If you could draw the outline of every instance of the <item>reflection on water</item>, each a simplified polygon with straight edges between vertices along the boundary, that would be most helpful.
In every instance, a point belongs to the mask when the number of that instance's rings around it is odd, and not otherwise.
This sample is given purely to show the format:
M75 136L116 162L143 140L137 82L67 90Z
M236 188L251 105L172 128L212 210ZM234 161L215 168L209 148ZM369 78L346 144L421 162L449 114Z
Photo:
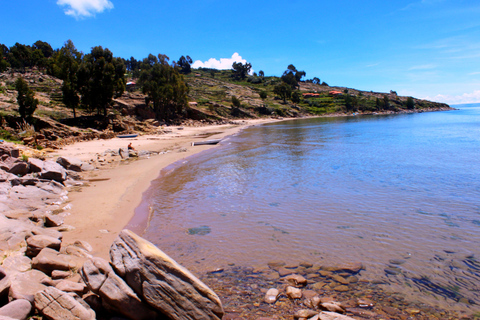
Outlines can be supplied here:
M370 116L297 120L248 128L213 151L198 155L164 170L148 192L148 204L153 214L144 236L188 268L195 270L207 270L233 263L246 266L261 266L272 260L303 261L327 264L360 261L367 265L362 277L386 283L387 289L413 294L416 299L429 301L435 295L435 301L451 308L475 308L480 302L478 291L480 266L479 258L480 204L480 108L470 107L456 111L388 116Z

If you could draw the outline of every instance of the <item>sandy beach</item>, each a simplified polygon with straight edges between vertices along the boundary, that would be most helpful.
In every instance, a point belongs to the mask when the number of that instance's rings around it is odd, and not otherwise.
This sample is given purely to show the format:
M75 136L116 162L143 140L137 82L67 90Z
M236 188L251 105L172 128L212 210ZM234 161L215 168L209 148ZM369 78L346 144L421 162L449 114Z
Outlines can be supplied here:
M110 245L121 230L127 225L134 215L135 209L140 205L143 193L149 188L151 181L158 177L161 170L171 164L195 154L214 147L215 145L192 146L192 142L213 139L220 139L236 133L248 126L275 121L271 119L254 120L240 121L236 124L220 125L213 125L198 127L168 127L172 132L159 135L144 135L133 138L116 138L108 140L98 140L75 143L55 152L51 156L56 157L60 156L75 157L85 161L99 158L104 159L104 165L97 170L83 173L86 183L78 188L73 188L69 193L70 215L65 219L65 223L75 227L74 231L64 232L64 243L72 243L77 240L85 240L93 246L93 255L107 258ZM127 147L130 142L137 151L145 150L156 152L160 154L136 160L120 161L101 156L106 150L116 150Z

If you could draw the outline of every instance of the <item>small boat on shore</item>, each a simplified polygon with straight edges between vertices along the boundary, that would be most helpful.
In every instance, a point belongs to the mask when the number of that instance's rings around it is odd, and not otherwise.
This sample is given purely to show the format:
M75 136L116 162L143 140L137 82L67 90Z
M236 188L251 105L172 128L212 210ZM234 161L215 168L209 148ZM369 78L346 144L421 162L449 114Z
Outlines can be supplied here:
M216 139L212 140L208 140L202 141L192 142L192 146L205 145L213 145L217 144L222 140L220 139Z
M117 138L134 138L138 136L138 134L125 134L121 135L117 135Z

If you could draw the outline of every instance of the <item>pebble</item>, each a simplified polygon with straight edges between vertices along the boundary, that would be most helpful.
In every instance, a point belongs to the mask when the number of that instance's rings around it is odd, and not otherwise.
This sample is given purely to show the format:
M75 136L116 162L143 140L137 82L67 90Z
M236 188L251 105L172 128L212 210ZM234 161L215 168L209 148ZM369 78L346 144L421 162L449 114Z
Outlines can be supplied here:
M275 288L270 288L265 295L264 301L269 304L272 304L276 302L278 298L279 294L279 290Z
M286 293L289 298L292 299L301 299L302 297L302 290L291 286L288 286L286 289Z

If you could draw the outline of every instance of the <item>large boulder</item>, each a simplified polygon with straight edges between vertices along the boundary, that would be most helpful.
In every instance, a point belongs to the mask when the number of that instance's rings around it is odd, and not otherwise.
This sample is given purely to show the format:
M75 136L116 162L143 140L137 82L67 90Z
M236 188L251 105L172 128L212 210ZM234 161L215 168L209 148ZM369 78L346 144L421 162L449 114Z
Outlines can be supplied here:
M135 292L126 284L124 280L117 275L106 261L100 258L94 258L85 262L81 270L81 274L84 281L90 290L99 295L102 299L106 308L120 313L130 319L137 320L146 320L160 318L157 313L146 304L142 302Z
M36 257L32 259L32 267L43 272L50 275L53 270L66 270L79 269L83 264L83 262L87 259L76 256L62 254L55 250L50 248L43 248L40 252Z
M9 317L13 319L20 320L25 320L28 318L31 311L32 307L31 303L27 300L23 299L17 299L19 300L15 300L0 308L0 316Z
M23 161L17 161L10 167L9 172L9 173L22 176L28 173L29 167L28 163Z
M46 248L50 248L59 251L61 246L61 241L60 239L45 235L35 235L30 237L26 240L27 246L26 255L30 257L34 257L38 255L42 249Z
M37 173L42 171L44 165L44 161L41 160L36 158L29 158L29 164L30 172L37 172Z
M66 178L66 172L64 168L59 164L55 162L51 161L45 161L43 165L42 171L39 174L40 178L50 180L54 180L59 182L63 182Z
M216 319L220 320L224 313L221 301L215 293L186 269L180 265L152 244L129 230L123 230L115 240L110 249L110 256L112 264L118 275L122 277L130 287L152 307L164 314L171 319Z
M49 287L44 290L36 293L34 299L35 308L44 316L48 319L55 320L92 320L96 319L95 312L91 309L87 307L68 294L53 287Z
M51 279L45 274L37 270L30 270L23 273L17 273L13 274L10 278L11 284L9 291L9 300L25 299L33 303L34 299L34 294L45 289L47 284L51 284Z

